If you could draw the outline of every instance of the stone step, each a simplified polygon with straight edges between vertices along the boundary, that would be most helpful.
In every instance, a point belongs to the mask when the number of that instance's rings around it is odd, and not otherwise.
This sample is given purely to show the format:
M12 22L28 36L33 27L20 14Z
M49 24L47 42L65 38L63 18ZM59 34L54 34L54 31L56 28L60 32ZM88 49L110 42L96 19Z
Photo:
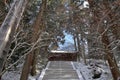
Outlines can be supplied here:
M48 63L48 64L46 68L42 73L42 74L39 79L40 80L80 80L78 76L77 71L75 70L71 61L51 61L49 62Z

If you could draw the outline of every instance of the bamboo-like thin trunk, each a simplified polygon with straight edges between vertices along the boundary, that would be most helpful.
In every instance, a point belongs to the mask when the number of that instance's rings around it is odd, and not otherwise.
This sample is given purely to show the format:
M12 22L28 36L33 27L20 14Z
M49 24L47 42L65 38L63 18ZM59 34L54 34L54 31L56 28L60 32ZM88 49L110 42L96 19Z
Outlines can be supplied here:
M76 33L77 44L78 52L78 61L80 61L80 57L82 57L80 50L81 52L80 46L80 42L78 33Z
M74 35L74 43L75 51L77 51L77 47L76 38Z
M87 64L86 60L85 49L83 42L81 45L81 52L83 56L84 63Z

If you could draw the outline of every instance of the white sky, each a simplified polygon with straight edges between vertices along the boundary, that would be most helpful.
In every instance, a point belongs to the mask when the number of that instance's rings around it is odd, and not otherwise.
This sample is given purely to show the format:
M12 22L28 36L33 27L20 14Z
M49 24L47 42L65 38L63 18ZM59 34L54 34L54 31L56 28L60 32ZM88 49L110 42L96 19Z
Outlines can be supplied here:
M74 42L73 37L71 34L69 34L64 31L63 34L64 32L65 38L65 43L63 45L59 43L59 49L57 50L60 50L66 47L70 48L68 47L72 45L73 46L74 46ZM75 50L73 48L70 50Z

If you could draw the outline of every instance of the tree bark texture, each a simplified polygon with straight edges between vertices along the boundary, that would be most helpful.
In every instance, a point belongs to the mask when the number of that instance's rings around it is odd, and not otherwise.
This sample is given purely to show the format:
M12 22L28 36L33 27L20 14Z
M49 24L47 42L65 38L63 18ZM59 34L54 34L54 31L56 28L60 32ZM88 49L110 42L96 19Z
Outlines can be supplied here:
M44 17L46 13L45 14L47 4L47 0L42 0L42 3L39 14L38 15L38 16L34 25L34 29L33 33L34 31L33 37L34 35L33 42L34 42L38 39L41 33L45 28L45 26ZM32 66L31 75L35 75L36 73L36 67L37 57L39 53L36 53L40 51L35 52L37 51L35 51L32 52L33 56L33 61Z
M77 46L76 37L74 35L74 43L75 51L77 51Z
M115 80L119 79L117 78L120 77L120 74L119 69L116 62L115 58L112 52L110 52L110 47L107 46L111 43L109 43L109 39L106 33L102 35L102 41L105 47L106 51L106 57L108 61L112 75L113 75L114 80ZM104 29L102 27L100 33L103 33Z
M12 6L5 19L3 23L0 28L0 74L1 74L4 64L6 60L7 54L8 53L12 38L13 38L13 33L14 35L15 30L18 26L21 19L21 17L25 9L26 5L28 1L29 0L15 0Z
M19 80L27 80L28 78L28 74L30 73L33 77L36 73L36 68L37 56L37 52L38 51L34 50L26 56L26 58L23 68L21 76L21 79ZM33 37L31 43L34 42L38 41L36 40L39 39L39 34L40 36L41 32L44 28L44 19L43 21L44 17L43 19L44 15L43 17L46 8L46 4L47 0L42 0L42 4L39 10L38 16L37 16L35 21L33 25Z
M28 54L26 57L23 67L21 75L20 80L28 80L28 77L30 72L30 68L32 61L33 54L32 56L32 54Z
M77 44L78 56L78 61L80 61L80 57L82 57L80 44L80 41L78 31L76 34Z
M104 44L106 56L108 63L110 67L111 72L113 76L114 80L115 80L119 79L117 78L120 77L120 74L116 61L112 52L110 52L111 48L112 47L108 47L110 43L109 40L110 42L107 31L105 31L105 28L110 26L109 25L105 26L105 23L102 23L103 20L106 19L108 20L110 17L110 13L108 13L110 7L108 1L108 0L103 1L102 4L98 2L93 0L88 0L90 5L91 12L93 13L92 20L93 18L93 23L91 24L94 24L90 26L94 28L97 26L98 28L98 32L99 32L101 36L102 42ZM99 10L98 8L100 7L96 6L93 5L95 5L98 4L100 5L101 4L101 7L104 9ZM102 16L99 16L99 14L100 12ZM106 13L105 15L105 11L107 11Z

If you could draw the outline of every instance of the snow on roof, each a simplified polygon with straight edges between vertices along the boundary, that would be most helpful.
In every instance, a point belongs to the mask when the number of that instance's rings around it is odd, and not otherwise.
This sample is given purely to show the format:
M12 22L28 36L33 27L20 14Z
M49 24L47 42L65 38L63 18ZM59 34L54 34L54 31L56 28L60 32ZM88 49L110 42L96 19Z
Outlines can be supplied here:
M57 53L76 53L78 51L62 51L56 50L52 50L48 52Z

